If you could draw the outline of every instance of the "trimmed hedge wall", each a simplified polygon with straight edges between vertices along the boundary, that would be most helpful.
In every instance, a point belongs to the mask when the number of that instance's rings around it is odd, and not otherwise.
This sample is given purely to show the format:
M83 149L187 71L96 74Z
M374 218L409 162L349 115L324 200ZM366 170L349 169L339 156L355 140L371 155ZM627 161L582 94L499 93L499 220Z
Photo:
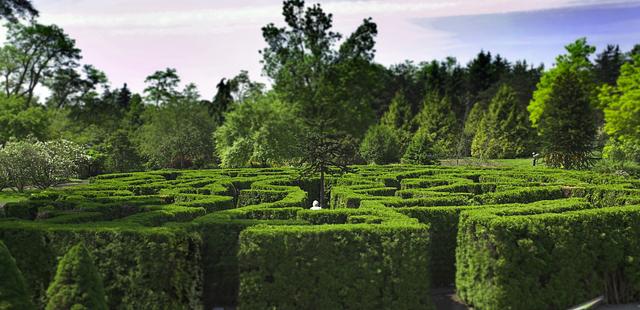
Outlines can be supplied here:
M604 293L610 303L621 303L638 301L640 296L640 265L636 262L640 257L640 207L614 207L609 208L551 213L543 209L533 210L525 215L513 215L503 210L500 215L495 215L497 209L462 212L458 241L456 287L461 298L479 309L564 309L598 296Z
M325 225L313 227L306 226L292 227L253 226L241 232L239 254L241 278L240 287L240 308L246 309L428 309L432 307L429 292L428 259L429 238L426 226L413 225L390 227L378 227L370 225Z
M636 278L637 219L634 205L640 204L640 181L624 177L563 170L392 165L386 166L355 166L350 173L327 177L329 192L324 194L331 207L318 211L308 210L311 201L320 197L318 178L300 179L298 170L285 168L145 172L97 176L88 185L36 193L27 201L7 204L0 212L0 234L22 270L33 301L40 308L47 302L45 292L60 259L73 243L84 241L104 282L109 309L209 309L222 306L255 309L274 307L281 309L370 308L431 309L430 287L450 286L455 282L461 297L477 309L561 308L587 297L600 286L611 303L640 300ZM591 256L574 260L579 264L566 266L578 249ZM564 276L575 289L556 289ZM539 300L525 304L522 300Z

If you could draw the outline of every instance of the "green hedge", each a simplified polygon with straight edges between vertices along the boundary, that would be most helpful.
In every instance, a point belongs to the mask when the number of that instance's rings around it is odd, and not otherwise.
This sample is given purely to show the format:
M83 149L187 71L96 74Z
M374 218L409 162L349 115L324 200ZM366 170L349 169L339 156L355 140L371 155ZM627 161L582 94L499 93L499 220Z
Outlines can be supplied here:
M71 228L57 225L45 226L41 224L18 222L0 222L0 239L4 240L15 259L34 295L33 301L42 308L46 289L53 278L58 258L63 256L71 246L83 241L92 254L96 265L104 281L110 309L132 308L145 309L190 309L199 307L202 282L199 266L201 258L199 236L179 230L111 227L107 225L95 225Z
M416 225L391 226L355 224L350 225L292 226L287 227L255 226L244 230L240 236L239 262L240 266L240 293L239 308L246 309L430 309L432 305L429 292L428 257L429 238L426 226Z
M551 213L545 209L532 210L521 215L513 215L503 210L499 216L492 209L462 212L458 241L456 287L461 298L478 309L563 309L604 294L609 302L618 303L637 301L640 296L640 242L640 207L613 207L609 208L574 211L556 210L561 213Z

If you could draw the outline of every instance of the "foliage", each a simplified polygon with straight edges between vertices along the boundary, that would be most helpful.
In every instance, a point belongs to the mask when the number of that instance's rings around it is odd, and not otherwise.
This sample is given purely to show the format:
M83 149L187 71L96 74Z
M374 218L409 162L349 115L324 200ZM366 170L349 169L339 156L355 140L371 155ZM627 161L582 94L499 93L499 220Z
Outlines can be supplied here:
M511 87L507 86L502 86L491 101L489 105L487 113L485 113L476 130L472 146L472 155L476 157L487 158L511 158L529 156L531 149L532 131L529 122L526 106L520 105L517 99L517 95Z
M43 139L47 137L49 133L47 131L49 123L46 111L42 107L36 106L32 106L26 107L25 102L21 97L8 97L0 96L0 145L4 144L11 139L25 139L29 137L34 137L39 139Z
M36 309L32 303L22 274L18 268L14 259L4 243L0 240L0 267L0 277L3 281L0 281L0 309L4 310L19 309Z
M437 163L437 157L435 148L434 135L430 133L424 128L420 128L414 135L402 158L402 163L429 165Z
M112 134L105 142L105 149L106 157L105 168L111 172L125 172L134 171L142 169L142 159L139 154L127 131L120 129Z
M314 227L252 227L242 232L240 238L239 260L240 266L240 307L253 309L278 308L288 309L309 308L335 309L348 308L354 305L364 308L421 308L428 309L432 307L428 293L428 282L420 280L428 275L426 251L430 242L425 229L410 225L386 230L354 224L349 225Z
M456 153L456 134L458 131L458 125L455 114L452 110L450 98L446 97L441 97L435 93L430 93L426 95L421 111L413 121L420 129L425 131L432 136L433 148L436 156L440 158L445 158L451 156Z
M34 186L38 188L43 189L59 184L78 174L80 167L89 160L83 148L72 142L65 140L55 140L47 142L29 141L8 142L0 151L0 167L1 173L8 182L9 187L15 187L18 191L22 191L28 186Z
M178 95L177 87L180 82L180 79L175 68L167 68L163 71L156 71L145 79L145 83L148 85L144 90L148 102L157 106L167 104L172 101L175 100Z
M1 16L9 21L14 23L18 22L18 18L31 18L36 17L40 14L33 6L30 0L6 0L1 2L0 3L0 16Z
M214 150L212 135L215 126L205 107L196 102L179 99L175 101L159 106L153 106L146 108L142 116L144 123L138 130L136 134L136 141L141 155L148 160L148 166L159 168L175 168L204 167L210 163Z
M77 65L77 61L81 58L79 49L75 47L75 41L67 36L61 28L55 25L43 25L34 22L26 25L19 23L8 23L7 42L0 51L0 73L4 78L0 85L4 91L6 96L24 96L26 105L31 105L36 87L40 85L44 76L50 75L55 70L72 68Z
M621 153L620 159L640 160L640 126L640 56L635 56L633 61L622 66L620 78L618 78L616 88L606 85L601 88L599 98L604 109L606 123L605 128L606 133L611 137L611 141L606 149L608 154L612 154L612 149Z
M52 282L47 291L47 310L62 309L107 309L104 290L101 277L93 262L91 257L84 244L80 243L71 248L59 262L56 274Z
M568 54L558 56L556 67L544 74L528 108L532 125L536 128L541 142L542 152L546 165L554 167L562 167L567 169L588 167L596 131L595 115L594 108L595 104L594 95L595 86L591 71L592 65L588 58L596 49L586 44L586 39L580 39L575 42L566 46Z
M298 149L302 127L294 112L273 93L252 98L234 106L233 110L226 114L225 121L214 133L214 138L216 145L216 151L223 167L239 167L255 165L259 166L270 165L283 165L291 162L300 156Z
M401 154L401 145L395 128L385 125L373 125L366 133L359 150L361 155L367 162L375 164L382 164L395 163L399 162Z

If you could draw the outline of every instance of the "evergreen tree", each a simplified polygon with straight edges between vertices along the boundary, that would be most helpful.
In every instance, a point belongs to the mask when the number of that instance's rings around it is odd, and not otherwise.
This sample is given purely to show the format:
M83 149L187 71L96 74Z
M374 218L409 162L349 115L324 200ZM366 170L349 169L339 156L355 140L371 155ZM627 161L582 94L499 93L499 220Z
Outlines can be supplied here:
M105 294L101 277L97 269L93 263L92 259L85 246L81 242L68 251L59 263L55 277L47 291L47 310L65 310L72 309L76 310L85 309L107 309Z
M583 168L591 165L590 157L593 150L593 143L596 133L596 127L594 107L594 96L595 85L592 73L592 65L589 60L589 56L594 52L595 48L587 44L586 39L582 38L566 46L568 54L558 56L556 60L556 67L545 73L542 78L528 108L532 124L537 130L542 148L542 154L546 164L553 167L574 168Z
M503 85L491 101L487 112L482 119L477 129L477 133L473 139L472 150L473 157L490 158L512 158L526 156L531 151L530 146L533 131L530 126L526 106L520 105L517 99L517 93L509 86Z
M458 130L458 124L454 113L451 108L451 102L448 96L441 97L434 93L428 93L425 98L422 109L414 120L414 124L420 129L424 130L432 136L434 143L433 147L436 154L439 158L442 158L454 155L456 152L456 134Z
M434 144L433 134L428 132L425 128L420 128L413 137L402 158L402 163L412 164L431 165L437 163L437 157L434 148Z
M595 77L598 84L603 84L614 85L620 73L620 67L625 63L625 58L618 45L607 45L606 49L601 53L596 56L594 69L595 71Z
M360 154L368 163L375 164L386 164L399 162L401 154L400 151L401 150L400 141L394 128L386 125L374 125L369 128L360 146Z
M605 125L605 131L609 135L611 140L605 149L607 154L613 154L614 149L622 152L623 156L618 156L628 159L640 160L640 54L634 56L633 61L624 65L623 66L615 88L605 84L601 89L599 99L604 107Z
M15 260L11 255L8 249L2 241L0 241L0 310L26 309L24 310L35 309L35 308L30 299L24 279L16 264Z
M393 128L405 130L409 130L410 128L412 117L411 105L410 104L402 91L398 91L392 100L388 111L382 116L381 120L381 124L392 127Z

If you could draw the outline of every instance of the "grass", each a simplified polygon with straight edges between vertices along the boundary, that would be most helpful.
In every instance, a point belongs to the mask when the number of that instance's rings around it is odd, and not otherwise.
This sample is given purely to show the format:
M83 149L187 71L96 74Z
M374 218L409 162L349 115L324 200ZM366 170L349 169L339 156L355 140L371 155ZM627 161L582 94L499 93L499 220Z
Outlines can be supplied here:
M449 159L441 160L441 164L445 166L468 166L491 167L502 167L525 168L543 168L546 166L539 161L535 167L532 166L532 158L506 159L480 159L468 157L467 158L455 159Z

